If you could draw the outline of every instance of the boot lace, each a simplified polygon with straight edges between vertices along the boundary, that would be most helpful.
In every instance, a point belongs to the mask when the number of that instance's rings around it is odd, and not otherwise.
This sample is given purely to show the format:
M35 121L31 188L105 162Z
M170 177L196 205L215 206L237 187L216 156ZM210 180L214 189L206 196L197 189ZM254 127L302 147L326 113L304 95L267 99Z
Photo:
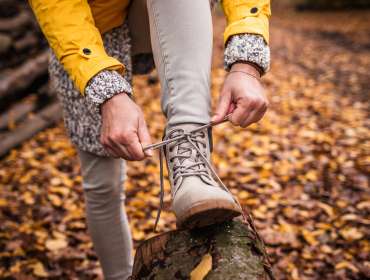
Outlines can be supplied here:
M145 147L144 150L151 149L156 149L160 148L159 154L160 162L160 205L157 212L157 215L153 231L156 232L156 228L159 221L161 212L163 208L164 194L164 175L163 160L166 146L170 144L169 149L172 146L183 145L182 149L187 151L181 153L177 152L170 160L175 160L175 158L184 159L179 162L183 162L191 157L193 148L196 152L195 163L187 165L181 164L176 164L174 167L174 183L181 177L192 176L197 175L195 176L203 175L212 180L211 174L218 183L220 187L227 192L230 193L237 205L242 209L242 208L238 200L232 194L219 177L209 161L202 151L198 146L205 145L204 140L199 138L199 133L206 133L205 130L210 127L228 121L228 115L222 121L215 123L212 122L197 128L188 132L179 129L178 134L171 138L155 144ZM242 215L246 221L246 218L242 210ZM179 187L174 190L175 193L179 188Z
M189 133L181 129L176 129L170 133L173 135L185 135L185 138L178 140L174 143L168 144L170 152L177 146L177 152L166 156L170 157L168 161L174 163L173 168L173 180L176 187L177 183L181 178L189 176L203 176L210 181L212 180L211 174L209 172L206 165L202 159L200 155L202 155L206 158L205 154L202 150L206 149L205 138L205 132L201 131L198 131L194 133ZM173 194L174 196L181 185L178 185L174 190ZM196 150L195 157L193 152L195 145L200 150Z

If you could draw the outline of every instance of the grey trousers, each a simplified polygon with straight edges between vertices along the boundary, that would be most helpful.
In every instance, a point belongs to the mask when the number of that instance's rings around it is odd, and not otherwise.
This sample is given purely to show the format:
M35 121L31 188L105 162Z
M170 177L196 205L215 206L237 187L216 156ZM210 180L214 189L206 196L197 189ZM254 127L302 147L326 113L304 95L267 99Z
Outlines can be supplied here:
M210 119L210 75L212 51L212 24L209 0L147 0L150 28L151 44L156 66L160 80L162 91L161 105L163 111L167 118L167 127L182 123L207 123ZM101 157L79 150L83 180L83 184L86 201L87 222L94 246L100 261L105 279L110 280L122 280L131 275L132 265L132 244L128 221L123 204L123 184L125 175L124 160Z

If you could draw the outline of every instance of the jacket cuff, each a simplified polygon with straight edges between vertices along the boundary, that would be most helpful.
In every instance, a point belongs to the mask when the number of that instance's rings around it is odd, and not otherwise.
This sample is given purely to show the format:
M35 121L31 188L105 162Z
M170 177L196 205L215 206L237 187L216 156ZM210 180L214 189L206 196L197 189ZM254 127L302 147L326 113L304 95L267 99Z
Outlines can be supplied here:
M77 89L83 94L84 94L86 86L90 80L92 78L96 75L103 70L115 70L122 74L124 71L124 67L122 63L116 59L107 55L104 49L97 45L90 45L83 48L79 48L76 52L76 50L71 51L71 53L63 57L59 58L65 69L69 74L71 79L74 83Z
M232 36L229 40L225 49L224 56L224 66L227 71L229 71L232 65L237 62L246 62L255 64L260 67L260 68L264 74L269 70L270 62L270 50L263 37L259 35L251 34L238 34Z
M88 83L85 89L85 93L86 97L91 103L95 105L95 113L100 114L100 105L117 94L125 93L131 96L132 92L131 86L119 73L115 71L103 70L93 77Z

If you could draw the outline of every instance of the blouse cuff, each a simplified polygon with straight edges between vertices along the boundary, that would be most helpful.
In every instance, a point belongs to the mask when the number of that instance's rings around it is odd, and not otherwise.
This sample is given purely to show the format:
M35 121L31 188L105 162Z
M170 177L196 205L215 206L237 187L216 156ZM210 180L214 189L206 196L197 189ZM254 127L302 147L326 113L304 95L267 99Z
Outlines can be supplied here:
M262 70L263 74L269 70L270 62L270 50L268 45L264 40L262 36L254 34L238 34L232 36L229 40L225 49L224 56L224 66L227 71L229 71L234 63L239 62L246 62L255 64Z
M125 93L131 96L132 92L132 88L129 82L125 79L116 71L107 70L103 70L96 75L89 81L85 90L85 94L86 98L94 104L96 109L96 113L100 113L100 105L117 94Z

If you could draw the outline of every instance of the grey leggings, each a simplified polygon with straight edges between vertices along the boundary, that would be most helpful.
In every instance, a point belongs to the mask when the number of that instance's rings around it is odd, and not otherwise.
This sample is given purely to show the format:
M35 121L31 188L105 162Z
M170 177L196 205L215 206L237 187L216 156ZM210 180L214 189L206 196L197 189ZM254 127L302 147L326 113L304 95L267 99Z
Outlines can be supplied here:
M167 118L167 125L171 126L181 123L205 123L210 121L210 74L212 50L212 24L209 0L147 0L150 25L151 39L154 57L162 88L162 96L161 101L162 109ZM132 244L128 221L123 204L123 192L122 185L125 175L124 160L101 157L79 150L85 195L88 226L95 248L102 266L104 277L108 280L122 280L131 275L132 265Z

